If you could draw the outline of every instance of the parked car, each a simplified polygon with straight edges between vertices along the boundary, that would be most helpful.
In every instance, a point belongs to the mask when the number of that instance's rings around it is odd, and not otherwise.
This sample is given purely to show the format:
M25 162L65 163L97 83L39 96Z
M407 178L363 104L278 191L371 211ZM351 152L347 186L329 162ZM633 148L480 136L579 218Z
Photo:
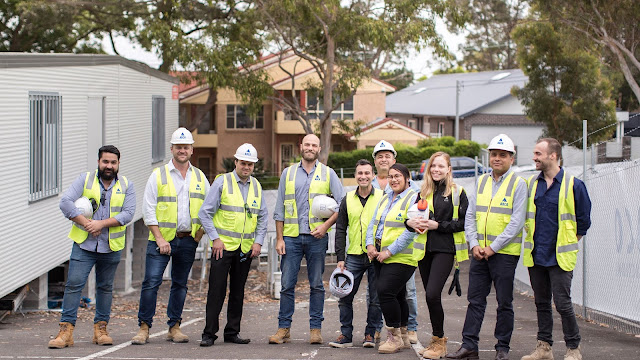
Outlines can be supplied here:
M478 174L484 173L482 165L478 163L473 159L468 157L451 157L452 174L454 178L467 177L471 177L475 176L476 170ZM414 180L422 180L429 160L423 160L419 169L414 176Z

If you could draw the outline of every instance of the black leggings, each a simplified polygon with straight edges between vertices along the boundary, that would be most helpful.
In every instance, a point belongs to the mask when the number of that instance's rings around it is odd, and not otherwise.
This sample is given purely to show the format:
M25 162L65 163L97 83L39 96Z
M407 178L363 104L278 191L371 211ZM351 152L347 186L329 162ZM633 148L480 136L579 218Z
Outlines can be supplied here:
M433 336L444 337L444 332L443 326L444 320L444 313L441 300L441 295L446 282L453 266L454 258L454 254L433 252L427 252L422 260L418 262L418 266L426 294L426 301L428 306L432 328Z
M380 306L387 326L392 328L405 327L408 323L409 311L406 296L406 283L415 272L415 267L409 265L397 263L382 264L374 260L373 264L376 274L376 285Z

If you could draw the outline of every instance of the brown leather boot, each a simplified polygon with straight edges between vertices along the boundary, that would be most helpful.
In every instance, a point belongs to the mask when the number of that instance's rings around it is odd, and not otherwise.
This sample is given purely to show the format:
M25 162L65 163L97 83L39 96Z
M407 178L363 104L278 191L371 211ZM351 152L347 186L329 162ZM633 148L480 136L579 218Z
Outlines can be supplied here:
M386 341L378 347L378 352L384 354L394 353L399 351L403 349L404 345L403 341L401 337L401 332L400 328L393 328L387 327L388 337Z
M93 343L100 345L113 345L113 340L109 335L107 331L107 321L100 321L94 324L94 330Z
M269 344L277 344L288 343L290 340L290 328L279 328L277 332L273 335L269 337Z
M428 359L440 359L445 357L447 350L447 342L448 338L444 337L441 338L436 336L433 336L429 345L424 350L422 353L423 358Z
M180 325L180 323L177 323L169 329L167 336L167 341L172 341L176 343L187 343L189 340L188 336L181 332Z
M310 344L321 344L323 343L323 339L321 333L321 329L310 329L310 341L309 339Z
M62 322L58 325L60 326L59 332L55 339L49 341L48 346L50 348L64 348L68 346L74 346L73 335L74 326L70 323L66 322Z
M140 326L140 328L137 334L132 338L131 343L137 345L143 345L147 343L149 338L149 327L146 323L142 322Z

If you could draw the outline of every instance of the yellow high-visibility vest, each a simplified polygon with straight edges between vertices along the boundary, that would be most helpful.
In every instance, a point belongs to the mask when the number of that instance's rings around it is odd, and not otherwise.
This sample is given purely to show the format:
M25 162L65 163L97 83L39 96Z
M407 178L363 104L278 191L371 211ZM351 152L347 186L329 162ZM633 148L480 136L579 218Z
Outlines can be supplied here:
M381 242L380 252L386 250L406 229L404 221L407 219L407 210L411 205L410 201L413 195L415 195L415 191L409 190L403 201L397 201L387 213L385 220L381 219L383 211L378 210L374 221L373 232L374 238L377 231L377 228L381 221L384 221L384 227ZM384 263L401 263L416 267L419 260L424 257L425 244L416 242L414 237L414 241L409 244L406 248L385 260ZM386 193L379 202L378 209L385 209L392 198Z
M284 228L283 235L290 237L297 237L300 231L298 221L297 206L295 196L295 179L300 162L287 168L284 201L285 214L284 219ZM316 218L311 213L313 198L318 195L331 195L329 173L329 168L322 163L318 162L309 187L309 212L308 214L310 231L312 231L318 226L324 223L325 219Z
M158 221L158 226L163 238L168 242L174 239L176 235L178 218L177 192L170 174L168 164L153 170L157 179L157 194L156 217ZM192 171L189 189L189 204L191 223L191 236L195 237L195 233L200 229L201 225L198 215L199 210L203 203L205 198L205 182L206 178L203 172L192 165L189 171ZM155 241L153 234L149 231L149 240Z
M212 220L220 239L222 240L227 251L234 251L240 247L242 252L246 253L250 250L255 238L255 231L257 227L257 219L262 201L262 189L260 184L254 177L250 177L247 198L245 202L234 174L230 172L219 176L223 176L223 184L219 207Z
M348 232L349 240L349 246L347 250L347 254L355 255L359 255L367 252L366 247L366 234L368 226L372 219L378 204L383 195L383 191L372 187L372 192L363 207L357 193L357 189L347 193L344 201L347 201L348 223L349 228Z
M566 271L572 271L575 267L577 260L577 254L579 250L577 235L577 227L574 194L573 188L575 177L570 175L567 182L566 172L564 172L560 187L558 203L558 231L556 243L556 258L559 266ZM527 216L525 224L526 235L524 244L523 259L523 264L528 267L534 266L532 253L534 246L533 236L535 231L535 218L536 214L535 197L538 181L536 181L537 175L533 175L529 180L529 195L527 211Z
M124 203L126 191L128 187L128 180L123 176L118 176L118 179L112 188L110 202L110 218L115 216L121 212ZM93 200L100 206L101 191L99 181L97 174L97 169L92 172L87 172L86 175L84 188L82 196L86 196L89 200ZM119 251L123 249L125 244L126 224L121 226L109 227L109 246L112 251ZM78 244L83 243L88 237L88 232L74 222L68 236Z
M503 181L495 196L492 196L492 185L491 174L485 174L480 177L477 193L476 213L477 233L479 243L485 247L490 245L504 230L510 221L513 210L513 199L518 182L525 180L511 172ZM501 249L498 253L518 256L521 254L522 232L519 233L513 241Z

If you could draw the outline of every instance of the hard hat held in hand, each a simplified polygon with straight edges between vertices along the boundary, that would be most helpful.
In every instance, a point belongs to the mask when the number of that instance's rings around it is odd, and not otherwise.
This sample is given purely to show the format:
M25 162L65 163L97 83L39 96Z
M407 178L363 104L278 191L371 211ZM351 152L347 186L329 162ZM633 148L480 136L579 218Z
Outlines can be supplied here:
M374 148L372 155L374 159L376 155L379 151L391 151L394 155L394 159L397 155L397 153L394 148L392 144L384 140L381 140Z
M322 219L326 219L330 217L340 209L336 201L332 198L325 195L319 195L313 198L311 211L312 215L318 218Z
M514 144L512 140L505 134L500 134L492 139L488 147L488 150L502 150L510 152L514 155L516 153Z
M238 147L236 152L234 156L237 159L256 163L257 161L258 163L257 151L254 146L248 143L245 143Z
M171 144L193 144L194 142L192 134L189 130L183 127L179 127L172 135L171 140Z
M423 199L419 199L418 203L414 203L407 211L407 218L410 219L417 217L421 217L428 220L429 213L429 209L428 202ZM424 234L426 231L426 229L416 229L417 233Z
M88 219L91 219L93 214L93 208L91 202L88 198L83 196L83 197L78 198L74 203L75 207L81 210L81 215L82 215Z
M354 279L353 275L350 271L346 270L341 270L340 268L336 268L333 272L329 280L330 288L332 295L338 298L342 298L348 296L351 292L353 288Z

